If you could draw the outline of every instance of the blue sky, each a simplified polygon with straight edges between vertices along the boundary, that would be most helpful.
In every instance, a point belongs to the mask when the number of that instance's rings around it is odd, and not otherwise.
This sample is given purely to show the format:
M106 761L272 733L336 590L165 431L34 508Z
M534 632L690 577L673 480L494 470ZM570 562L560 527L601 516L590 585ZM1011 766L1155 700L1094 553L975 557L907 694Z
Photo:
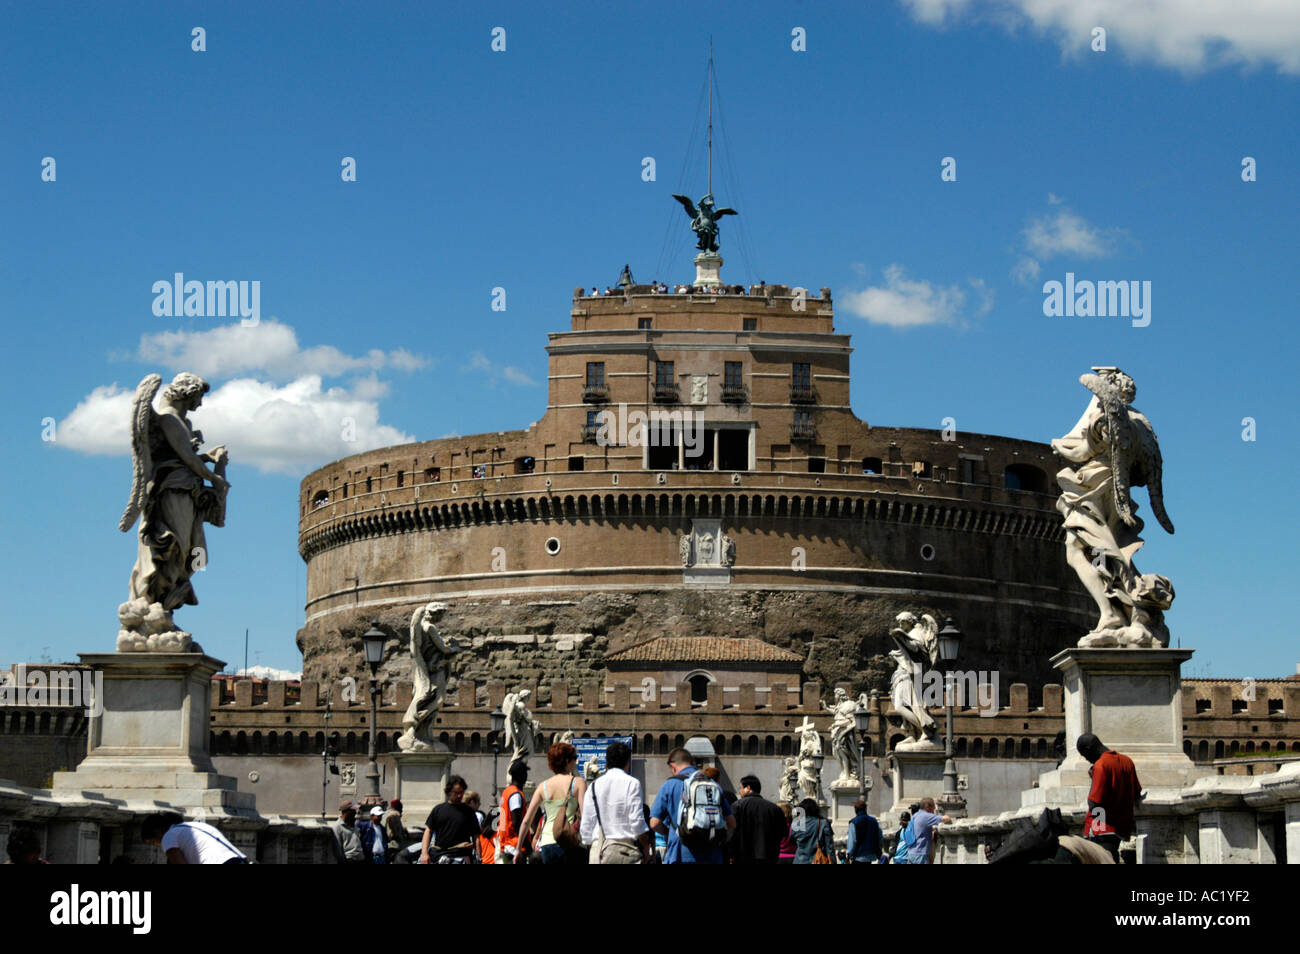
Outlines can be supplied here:
M0 306L5 334L2 425L8 478L0 569L8 597L0 664L112 648L135 541L115 528L131 482L120 409L144 373L204 372L215 389L195 419L210 441L232 448L230 522L209 534L211 567L195 581L201 604L177 615L211 653L240 665L248 627L255 663L297 670L305 571L296 551L296 483L313 466L368 446L525 426L545 412L545 333L566 328L572 287L612 284L626 261L639 279L687 280L693 241L672 191L704 192L697 125L710 32L715 44L724 148L715 163L715 193L742 214L723 223L724 277L834 289L839 330L854 334L853 409L874 425L942 426L1046 441L1069 430L1087 401L1077 376L1096 363L1130 372L1163 446L1172 538L1150 522L1139 568L1171 577L1179 595L1167 620L1181 645L1198 648L1188 674L1286 676L1300 657L1286 608L1297 561L1286 538L1297 523L1295 331L1300 15L1245 1L1221 12L1173 2L1142 18L1118 1L911 0L862 4L325 4L6 5L0 12ZM231 318L155 317L151 286L173 276L260 281L262 324L246 330ZM1151 281L1151 325L1139 329L1123 318L1045 317L1042 285L1069 272L1081 279ZM339 444L339 417L357 420L358 443ZM1106 27L1106 52L1090 50L1092 25ZM340 180L342 157L356 158L357 182ZM957 181L940 181L942 158L956 158ZM491 310L492 288L506 288L506 311ZM1257 160L1257 181L1242 182L1245 156ZM43 157L55 158L56 181L41 181ZM206 29L206 51L191 50L193 27ZM1257 440L1242 440L1242 418L1255 418ZM56 441L42 441L43 419L57 420ZM641 178L645 156L656 159L656 181ZM504 52L490 49L496 26L506 29ZM791 49L794 29L805 30L806 51Z

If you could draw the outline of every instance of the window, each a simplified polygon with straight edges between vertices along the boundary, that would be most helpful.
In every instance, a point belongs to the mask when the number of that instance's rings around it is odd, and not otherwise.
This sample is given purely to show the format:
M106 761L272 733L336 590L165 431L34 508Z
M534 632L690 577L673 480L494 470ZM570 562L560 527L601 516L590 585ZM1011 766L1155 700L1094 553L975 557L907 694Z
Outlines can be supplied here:
M689 681L692 703L701 704L707 703L709 681L708 676L702 674L698 674L690 677Z
M743 388L743 362L725 362L724 367L724 387L730 389L738 389Z
M960 458L958 464L958 479L960 483L976 483L976 460L969 458Z
M1032 465L1024 464L1013 464L1006 467L1004 474L1005 488L1041 493L1048 493L1047 476L1042 470Z
M792 387L796 389L805 390L811 389L811 365L808 363L794 363L792 366Z
M397 473L397 487L404 487L404 471L399 469Z
M825 459L818 457L810 457L808 460L808 473L825 473Z
M862 474L882 475L883 471L883 463L881 458L877 457L865 457L862 461Z
M658 361L656 364L656 374L655 383L657 387L672 387L675 383L674 366L674 362L668 361Z
M638 318L638 329L647 330L652 328L652 319L648 317Z
M586 427L594 429L599 425L598 416L601 412L594 410L587 410Z
M586 367L586 387L605 387L605 366L604 362L587 362Z
M794 423L797 428L811 428L812 425L811 412L804 409L796 409L794 413Z
M757 331L757 318L743 318L743 331Z
M568 458L568 467L569 471L584 471L584 457L580 456L572 456Z
M425 480L429 483L440 482L440 467L430 467L425 470Z
M535 468L535 459L529 455L524 457L516 458L514 462L515 474L530 474L534 472Z

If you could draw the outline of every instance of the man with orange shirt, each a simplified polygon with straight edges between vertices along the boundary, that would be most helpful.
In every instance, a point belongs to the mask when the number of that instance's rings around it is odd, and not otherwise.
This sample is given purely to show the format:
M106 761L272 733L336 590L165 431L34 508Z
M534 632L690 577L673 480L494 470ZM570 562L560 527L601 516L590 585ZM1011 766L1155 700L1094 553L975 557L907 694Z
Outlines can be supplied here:
M1118 864L1120 843L1132 835L1134 824L1134 808L1142 797L1140 784L1132 759L1106 748L1096 736L1090 733L1079 736L1076 745L1078 752L1091 763L1090 776L1092 780L1088 800L1088 817L1085 823L1084 837L1106 849Z
M497 834L498 848L495 854L495 864L512 864L519 847L518 843L522 820L527 801L523 793L530 767L525 761L520 760L511 763L508 769L508 773L511 783L502 794Z

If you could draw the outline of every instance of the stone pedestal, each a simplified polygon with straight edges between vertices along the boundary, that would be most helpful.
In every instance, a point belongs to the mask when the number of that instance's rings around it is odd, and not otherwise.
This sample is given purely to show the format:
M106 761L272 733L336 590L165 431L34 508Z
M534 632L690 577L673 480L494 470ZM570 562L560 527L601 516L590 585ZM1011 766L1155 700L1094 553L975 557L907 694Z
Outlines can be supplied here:
M403 815L413 824L423 824L429 812L446 799L445 792L446 780L450 776L453 754L445 745L439 744L436 748L424 751L398 752L392 754L395 766L394 796L403 801Z
M1158 648L1152 649L1070 647L1052 658L1053 666L1063 674L1067 757L1057 769L1041 774L1038 787L1022 794L1022 804L1084 803L1090 784L1088 761L1078 754L1075 743L1080 734L1094 733L1106 747L1132 758L1143 789L1187 786L1203 773L1183 751L1180 667L1194 650Z
M694 262L697 271L694 284L698 286L721 285L720 270L724 259L716 252L705 251L695 255Z
M237 792L235 779L217 774L209 754L210 715L209 698L211 676L225 666L221 661L199 653L132 653L79 653L81 662L103 675L102 714L92 717L89 725L87 756L75 771L54 773L53 794L58 797L90 792L147 808L157 801L212 822L257 818L252 794Z
M830 793L829 816L836 839L847 838L849 822L855 817L854 804L859 798L865 797L870 787L870 778L866 788L855 779L835 780L829 786Z
M898 814L926 795L938 800L943 793L943 774L946 757L943 748L926 746L910 749L897 748L889 753L895 802L886 816L892 820L897 818Z

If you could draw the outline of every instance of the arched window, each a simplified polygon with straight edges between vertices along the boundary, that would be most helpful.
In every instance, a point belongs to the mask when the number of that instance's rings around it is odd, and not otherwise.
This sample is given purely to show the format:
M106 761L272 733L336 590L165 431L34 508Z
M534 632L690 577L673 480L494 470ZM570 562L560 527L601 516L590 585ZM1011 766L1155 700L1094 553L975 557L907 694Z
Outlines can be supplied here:
M692 704L705 704L708 699L709 686L714 680L708 673L696 672L689 675L686 680L690 686Z
M1040 493L1048 493L1047 475L1041 469L1033 465L1017 463L1006 466L1004 474L1005 488Z

